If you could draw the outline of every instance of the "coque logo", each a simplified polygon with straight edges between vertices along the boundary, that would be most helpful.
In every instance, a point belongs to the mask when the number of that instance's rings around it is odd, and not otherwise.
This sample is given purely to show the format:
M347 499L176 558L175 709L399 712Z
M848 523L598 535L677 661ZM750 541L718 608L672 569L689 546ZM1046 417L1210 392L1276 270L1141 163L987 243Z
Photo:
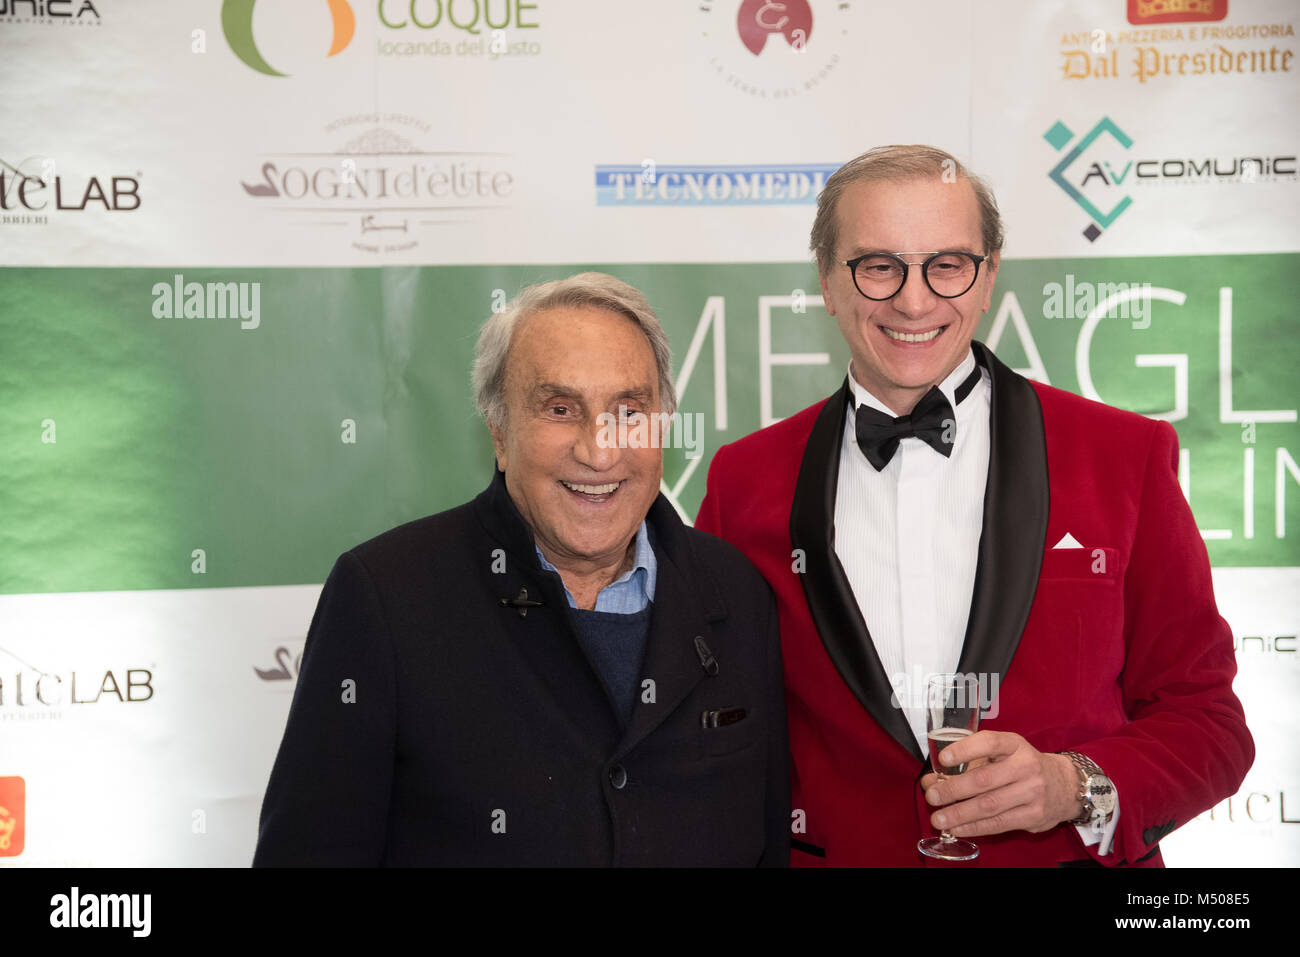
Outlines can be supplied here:
M744 0L738 12L738 31L743 44L756 56L762 52L770 34L780 33L794 49L801 49L808 39L812 28L812 10L806 0Z
M1104 210L1082 191L1094 179L1106 186L1121 185L1128 176L1131 162L1117 168L1110 161L1094 159L1088 166L1086 173L1076 184L1070 170L1104 133L1126 150L1132 148L1133 140L1105 116L1067 152L1060 161L1047 175L1094 220L1083 231L1083 235L1092 243L1132 204L1131 196L1125 195ZM1044 135L1044 139L1056 150L1062 150L1074 137L1074 133L1059 120Z
M257 46L253 34L253 13L256 0L223 0L221 14L222 30L232 50L241 61L251 68L266 75L283 77L289 75L273 68L262 55ZM326 0L333 23L333 37L328 56L333 56L345 49L352 39L355 32L355 15L348 0Z

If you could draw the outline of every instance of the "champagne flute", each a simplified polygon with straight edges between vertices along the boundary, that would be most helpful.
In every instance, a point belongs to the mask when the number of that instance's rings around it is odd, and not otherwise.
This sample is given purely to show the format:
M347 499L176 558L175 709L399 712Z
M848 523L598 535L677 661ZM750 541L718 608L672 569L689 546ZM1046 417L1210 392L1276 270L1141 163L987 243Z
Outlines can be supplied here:
M939 754L945 747L974 733L978 728L981 705L978 684L974 675L952 674L929 675L926 691L926 713L931 765L940 779L965 773L967 763L944 767L939 760ZM972 842L953 836L945 829L938 838L930 837L918 841L918 850L929 857L954 861L974 860L979 854L979 847Z

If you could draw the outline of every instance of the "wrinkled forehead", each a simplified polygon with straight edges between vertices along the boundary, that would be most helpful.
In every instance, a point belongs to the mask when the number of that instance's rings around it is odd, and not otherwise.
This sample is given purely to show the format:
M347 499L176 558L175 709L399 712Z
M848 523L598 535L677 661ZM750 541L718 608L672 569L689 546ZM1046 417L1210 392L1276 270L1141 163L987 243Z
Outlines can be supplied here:
M544 310L522 318L513 335L507 360L507 382L517 389L532 390L545 383L548 388L563 384L573 391L590 392L594 395L641 392L657 397L658 377L653 348L636 320L601 307L583 306Z

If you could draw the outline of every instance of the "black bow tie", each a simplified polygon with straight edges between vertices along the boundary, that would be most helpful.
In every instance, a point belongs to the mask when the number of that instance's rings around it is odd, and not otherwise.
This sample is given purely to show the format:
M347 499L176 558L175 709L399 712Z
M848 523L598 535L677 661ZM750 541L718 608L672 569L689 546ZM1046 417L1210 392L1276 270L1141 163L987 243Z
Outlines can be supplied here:
M914 437L923 441L945 457L951 457L955 432L955 416L952 406L937 385L932 387L908 415L894 417L865 405L859 406L856 411L855 429L858 446L872 466L878 471L883 470L894 455L902 438ZM954 392L959 404L970 392L979 380L981 371L978 365Z

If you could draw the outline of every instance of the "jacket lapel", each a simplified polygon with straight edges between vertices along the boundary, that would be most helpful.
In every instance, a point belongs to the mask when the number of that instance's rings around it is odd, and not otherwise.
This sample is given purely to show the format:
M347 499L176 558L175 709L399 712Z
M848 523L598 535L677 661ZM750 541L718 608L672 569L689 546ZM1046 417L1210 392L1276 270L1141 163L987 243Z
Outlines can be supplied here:
M708 674L695 640L699 638L711 653L717 644L711 641L710 623L726 617L722 596L708 570L695 560L694 552L674 509L661 494L653 504L647 518L656 555L657 571L650 630L640 676L654 681L654 705L638 701L615 757L621 756L656 729Z
M842 388L828 400L815 420L804 454L796 486L790 521L791 545L804 551L806 571L801 580L815 626L830 657L851 691L876 722L907 751L921 761L922 757L904 713L892 704L894 692L878 656L872 638L834 548L834 514L840 452L850 394L847 377Z
M1050 498L1045 432L1041 404L1031 383L1008 368L982 343L972 342L978 361L989 370L992 382L990 456L977 570L969 619L958 671L998 676L999 682L1004 678L1025 627L1036 592L1046 540Z
M1041 405L1031 384L999 361L982 343L972 342L978 362L991 372L990 458L972 603L958 671L1005 676L1026 624L1035 595L1046 540L1049 502L1046 444ZM791 545L804 550L807 565L802 582L814 623L829 656L851 691L876 722L907 751L923 760L903 712L892 705L894 690L884 671L850 585L834 550L834 513L840 451L850 397L847 378L842 388L827 401L814 423L799 471L790 522Z
M498 602L488 613L498 616L518 653L549 692L558 712L567 716L579 740L595 740L603 751L619 738L619 719L603 683L577 638L560 576L541 567L531 532L511 500L502 473L498 470L491 485L474 500L475 512L488 535L490 548L500 547L505 551L504 574L493 574ZM541 601L540 605L528 607L506 605L507 600ZM481 556L485 569L494 560L495 552Z
M529 608L525 617L512 607L501 607L495 612L507 617L521 654L551 687L558 706L590 737L594 720L609 728L618 744L613 759L619 758L657 728L707 674L694 641L698 635L712 651L710 623L727 617L720 589L711 574L699 563L678 515L664 496L658 496L646 516L657 564L655 595L641 676L655 681L654 706L637 703L628 727L619 733L620 715L601 677L578 641L560 576L542 569L537 559L533 536L512 502L500 471L490 487L475 500L476 512L493 542L502 543L507 554L507 574L500 576L502 598L517 598L521 586L528 589L528 598L544 601L544 606Z

